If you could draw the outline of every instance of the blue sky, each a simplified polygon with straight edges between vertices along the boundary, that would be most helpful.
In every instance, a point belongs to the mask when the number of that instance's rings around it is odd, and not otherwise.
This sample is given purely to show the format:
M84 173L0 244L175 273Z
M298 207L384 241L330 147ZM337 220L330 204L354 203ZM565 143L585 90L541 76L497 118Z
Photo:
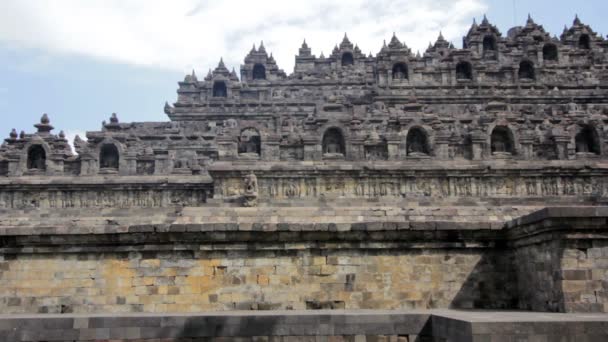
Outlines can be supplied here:
M238 69L240 63L253 44L264 40L267 51L272 51L280 67L290 74L293 67L293 58L304 37L317 56L322 51L328 54L344 33L364 51L376 53L393 32L413 50L424 50L429 41L434 41L440 29L446 38L458 46L475 16L479 21L484 13L505 34L511 26L524 24L528 13L550 33L560 35L565 25L571 25L575 13L598 33L608 34L608 0L577 1L515 1L515 13L512 0L337 0L328 4L323 0L309 0L300 2L228 0L217 2L202 0L176 0L171 2L158 0L1 0L0 5L0 110L3 118L0 131L6 138L12 128L32 132L42 113L48 112L57 134L61 128L71 136L89 130L98 130L102 121L107 120L112 112L117 112L121 121L166 121L163 106L165 101L172 103L176 97L177 82L183 78L185 72L194 68L201 78L223 56L228 67Z

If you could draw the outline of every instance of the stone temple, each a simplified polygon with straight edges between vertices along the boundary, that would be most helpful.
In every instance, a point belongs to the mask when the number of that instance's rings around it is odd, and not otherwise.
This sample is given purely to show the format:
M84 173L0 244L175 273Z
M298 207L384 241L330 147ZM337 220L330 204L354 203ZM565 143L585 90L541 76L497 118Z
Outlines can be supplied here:
M56 135L46 113L32 133L12 131L0 148L0 313L0 341L198 341L234 339L264 341L608 341L608 81L608 41L577 19L557 39L530 18L504 35L485 18L470 28L459 50L441 36L422 54L415 54L395 36L375 55L365 55L346 35L328 56L315 56L305 41L295 57L295 69L288 76L262 44L252 47L238 73L221 62L202 79L193 72L180 81L175 104L165 104L166 122L121 122L114 113L98 130L74 139L75 155L62 132Z

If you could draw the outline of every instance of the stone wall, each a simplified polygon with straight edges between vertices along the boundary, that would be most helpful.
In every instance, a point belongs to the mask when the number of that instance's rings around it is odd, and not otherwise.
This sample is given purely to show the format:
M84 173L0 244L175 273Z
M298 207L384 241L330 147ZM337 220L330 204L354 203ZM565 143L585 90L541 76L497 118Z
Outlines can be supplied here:
M236 310L269 310L286 309L305 310L328 309L423 309L457 307L466 308L506 308L510 303L508 292L497 291L496 285L509 283L506 272L485 260L486 256L477 251L440 250L436 251L348 251L322 252L293 250L288 252L255 250L223 252L135 252L127 254L106 253L100 254L19 255L14 257L5 256L0 266L0 303L3 313L71 313L124 312L190 312Z
M209 341L214 342L439 342L502 342L507 341L530 342L549 341L572 342L586 342L605 341L608 337L608 321L604 315L574 314L567 315L512 312L469 312L445 310L438 310L411 312L403 311L346 311L299 311L247 312L184 314L44 315L17 315L0 317L0 337L1 341L22 342L187 342Z
M608 244L606 230L608 225L603 208L563 208L543 210L517 220L513 224L519 226L511 228L509 233L514 240L513 248L515 271L518 276L518 307L525 310L559 312L608 312Z
M550 208L507 222L519 210L490 211L477 208L340 208L323 207L203 208L192 207L170 210L146 209L76 210L49 212L39 209L24 210L25 216L0 219L0 309L5 313L183 312L244 310L389 309L517 309L566 312L607 312L607 211L598 207Z
M514 256L514 264L518 274L521 275L518 279L517 287L519 295L518 302L518 308L525 310L557 312L563 310L563 293L561 286L559 277L561 268L560 262L562 250L559 241L552 241L548 242L520 247L513 252Z

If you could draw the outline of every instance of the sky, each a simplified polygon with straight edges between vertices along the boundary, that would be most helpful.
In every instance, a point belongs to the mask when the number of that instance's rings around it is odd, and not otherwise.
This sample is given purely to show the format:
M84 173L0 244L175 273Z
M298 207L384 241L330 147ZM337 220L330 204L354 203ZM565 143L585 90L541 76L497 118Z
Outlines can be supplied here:
M168 121L163 109L165 101L172 103L176 100L177 82L193 70L202 78L223 58L227 66L237 70L252 46L263 40L267 51L272 52L279 66L289 74L293 71L294 58L304 38L317 56L323 51L327 56L345 34L366 53L378 53L384 40L390 40L393 32L414 51L424 51L430 41L434 42L441 30L445 38L459 47L474 18L480 21L484 14L506 35L509 28L525 24L528 13L551 34L560 35L565 25L571 25L575 15L605 37L608 32L608 0L569 1L561 0L314 0L289 1L273 0L171 0L0 0L0 133L7 137L12 128L31 132L43 113L48 113L56 133L63 129L71 140L77 134L84 138L84 131L98 130L114 111L122 122L139 121Z

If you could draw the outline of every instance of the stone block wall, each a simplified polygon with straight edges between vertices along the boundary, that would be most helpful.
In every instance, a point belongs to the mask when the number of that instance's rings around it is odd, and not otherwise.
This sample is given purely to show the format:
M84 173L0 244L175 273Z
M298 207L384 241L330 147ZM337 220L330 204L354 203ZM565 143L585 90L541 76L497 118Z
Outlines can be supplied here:
M549 208L516 220L515 225L509 233L513 239L513 263L518 279L518 308L526 310L557 312L608 312L608 236L607 232L608 224L605 215L605 208Z
M46 213L37 218L35 211L28 211L29 218L0 220L5 226L0 227L0 310L4 313L59 313L182 312L248 310L389 309L519 309L549 312L607 312L608 235L606 231L608 211L597 207L560 208L544 209L509 222L502 229L493 222L461 222L464 217L478 217L476 212L462 209L449 211L469 216L446 218L443 210L429 210L429 215L415 219L388 207L365 214L361 211L338 214L341 210L326 208L319 212L290 207L286 208L201 209L188 207L175 212L113 211L113 216L81 217L74 227L63 226L61 213ZM287 214L294 212L311 216L306 224ZM129 214L138 213L134 221Z
M608 241L594 241L588 249L580 244L570 244L562 251L560 280L564 298L564 311L569 312L608 312Z
M0 308L3 313L72 313L125 312L189 312L235 310L266 310L287 309L304 310L327 309L423 309L456 307L506 308L509 304L508 292L501 292L491 287L509 284L505 270L493 266L482 252L471 250L442 250L377 252L371 251L341 251L321 253L317 251L251 251L218 252L135 252L126 254L106 253L4 256L0 266Z
M558 312L563 310L563 295L559 278L560 270L561 249L559 241L550 241L546 242L522 247L516 249L512 252L514 256L514 266L518 275L517 288L519 294L518 299L517 308L524 310Z

